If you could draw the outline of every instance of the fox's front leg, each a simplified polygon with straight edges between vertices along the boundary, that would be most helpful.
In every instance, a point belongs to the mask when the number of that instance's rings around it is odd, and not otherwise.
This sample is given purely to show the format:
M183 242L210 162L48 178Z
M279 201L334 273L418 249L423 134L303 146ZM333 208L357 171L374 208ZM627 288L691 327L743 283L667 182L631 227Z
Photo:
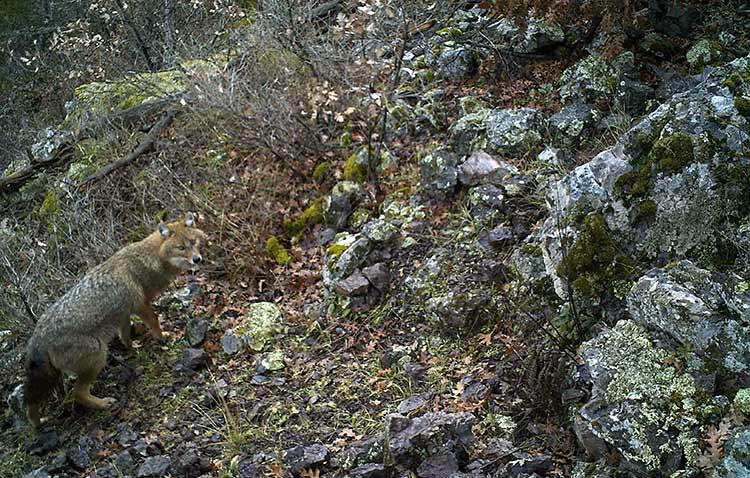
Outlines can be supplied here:
M120 325L119 334L120 341L126 349L131 349L132 345L131 334L131 323L129 315L123 319Z
M144 303L139 309L138 314L141 319L148 325L151 330L151 334L154 338L158 340L162 340L165 338L159 323L159 321L150 304Z

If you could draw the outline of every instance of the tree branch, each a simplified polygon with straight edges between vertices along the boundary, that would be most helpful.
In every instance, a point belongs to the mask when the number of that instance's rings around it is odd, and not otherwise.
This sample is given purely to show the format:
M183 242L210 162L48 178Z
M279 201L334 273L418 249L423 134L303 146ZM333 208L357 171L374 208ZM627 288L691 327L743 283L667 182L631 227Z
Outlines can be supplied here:
M153 148L154 143L161 133L167 129L179 112L178 110L170 110L156 123L138 145L135 150L125 157L113 162L84 179L78 186L79 190L84 190L92 183L101 179L114 171L131 163L140 156Z

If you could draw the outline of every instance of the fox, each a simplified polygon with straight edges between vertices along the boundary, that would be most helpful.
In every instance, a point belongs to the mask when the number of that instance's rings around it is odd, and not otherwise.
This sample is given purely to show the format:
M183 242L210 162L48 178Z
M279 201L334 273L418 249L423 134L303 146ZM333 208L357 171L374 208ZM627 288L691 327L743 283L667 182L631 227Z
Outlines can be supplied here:
M28 420L35 429L41 425L40 409L50 398L53 390L60 386L63 372L74 375L73 398L76 403L92 409L106 409L118 402L114 397L97 397L91 394L91 386L106 365L109 344L118 336L125 348L131 348L131 315L137 315L147 325L153 338L163 342L164 336L158 318L151 305L152 301L161 294L180 273L195 268L203 261L199 247L208 240L206 234L196 226L194 214L188 213L183 220L168 223L160 222L155 230L141 241L127 245L106 260L86 273L81 280L50 306L38 320L27 345L24 387Z

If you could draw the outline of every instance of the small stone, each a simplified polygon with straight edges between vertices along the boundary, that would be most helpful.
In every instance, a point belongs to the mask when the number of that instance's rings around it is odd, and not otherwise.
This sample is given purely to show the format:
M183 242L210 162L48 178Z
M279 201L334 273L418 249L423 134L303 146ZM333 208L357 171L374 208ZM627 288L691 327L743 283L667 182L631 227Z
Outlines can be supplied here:
M485 123L487 138L494 151L500 154L512 155L520 152L539 143L542 139L542 131L545 120L543 116L535 109L525 107L517 109L507 109L493 110L487 117Z
M420 382L424 378L427 368L421 364L416 362L408 362L403 365L404 373L408 378L414 382Z
M348 476L355 478L386 478L385 466L383 464L375 463L370 463L358 467L353 469L349 471Z
M135 465L134 459L128 450L124 450L117 455L115 459L115 465L120 472L127 474L131 472L134 469Z
M303 469L320 468L328 458L328 451L327 447L321 444L315 444L306 446L302 445L286 450L283 460L286 467L295 475L299 474Z
M41 455L55 449L59 446L59 436L54 430L40 433L36 440L27 447L27 452L32 455Z
M534 473L544 476L554 467L554 464L551 456L547 455L534 456L536 457L518 459L510 462L506 466L507 472L512 476L525 476Z
M136 475L138 478L157 477L161 478L166 475L171 466L171 460L168 456L162 455L156 455L158 456L147 457L144 461L138 468Z
M108 465L102 467L98 467L93 474L87 476L90 478L119 478L123 476L121 470L117 469L114 466Z
M319 246L323 246L329 244L334 238L336 234L336 230L332 228L325 228L316 233L316 244Z
M42 467L41 467L23 476L23 478L50 478L51 475Z
M442 79L457 81L468 79L475 75L478 71L479 63L475 52L466 48L461 47L454 49L448 49L442 52L438 60L438 74Z
M362 273L367 279L377 290L382 292L388 289L390 281L390 274L387 266L383 263L378 263L362 269Z
M260 366L266 371L270 371L271 372L280 370L285 368L284 356L283 351L279 350L274 351L264 355L260 362Z
M444 452L433 455L422 462L416 470L416 474L421 478L447 478L452 474L459 471L458 463L455 454L448 452Z
M192 348L200 344L205 338L209 325L206 320L198 319L191 319L187 322L186 331L186 336L188 343Z
M505 226L499 226L490 231L488 239L490 245L496 248L501 248L509 245L513 242L514 238L514 234L512 228Z
M461 395L461 400L467 402L471 402L478 403L486 398L490 391L487 386L480 382L473 382L465 388Z
M551 116L549 120L549 125L551 129L564 144L569 145L578 140L585 131L596 123L598 116L597 110L589 105L584 103L575 103L565 107L557 113Z
M399 231L398 227L389 221L382 219L374 219L376 220L369 221L363 228L362 232L367 238L376 243L385 243L391 241Z
M192 372L206 366L210 360L208 354L201 347L200 349L194 348L188 348L183 351L181 361L178 365L182 370L186 370Z
M348 297L366 294L369 287L369 283L366 277L359 270L355 270L350 276L336 284L336 291L340 294Z
M14 389L12 393L7 398L6 402L13 415L16 426L17 429L21 429L26 421L26 402L25 400L24 385L19 383Z
M429 402L433 395L428 393L413 396L408 398L404 400L399 404L397 408L397 412L404 415L407 415L411 413L425 408Z
M518 169L504 161L499 160L484 151L476 151L460 166L459 173L459 180L463 185L473 186L478 184L497 183L506 177L514 174L518 174Z
M254 463L249 459L245 459L240 461L237 467L237 478L261 478L261 471L260 466Z
M117 435L116 440L120 445L124 447L129 445L137 439L138 435L125 423L122 423L117 426Z
M258 374L253 376L251 380L251 384L256 385L261 385L266 383L270 380L269 379L266 375Z
M440 148L423 157L420 161L420 168L422 185L428 192L439 195L446 195L454 192L458 182L458 172L457 168L458 160L457 156L446 148Z
M66 455L67 460L71 467L78 471L83 471L91 466L91 461L88 454L85 451L78 447L67 450Z
M273 340L275 336L283 331L283 317L279 308L275 304L268 302L258 302L248 306L247 316L241 324L231 329L226 331L221 341L225 353L231 355L247 348L255 352L260 352Z
M222 347L225 353L229 355L233 355L239 352L243 348L243 344L239 337L231 330L227 330L221 340Z
M558 148L548 146L537 156L537 160L542 163L560 167L565 165L567 161L566 156L563 150Z

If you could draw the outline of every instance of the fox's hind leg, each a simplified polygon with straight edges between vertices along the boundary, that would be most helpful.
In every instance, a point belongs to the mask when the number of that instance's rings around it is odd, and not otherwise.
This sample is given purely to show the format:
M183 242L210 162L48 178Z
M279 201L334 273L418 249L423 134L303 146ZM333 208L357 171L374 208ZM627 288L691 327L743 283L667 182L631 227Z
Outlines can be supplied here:
M66 353L62 354L62 368L75 374L77 378L74 386L73 395L76 402L88 408L100 409L107 408L114 404L117 400L109 397L101 398L92 395L90 391L91 386L106 364L108 346L96 337L80 337L75 343L74 347Z

